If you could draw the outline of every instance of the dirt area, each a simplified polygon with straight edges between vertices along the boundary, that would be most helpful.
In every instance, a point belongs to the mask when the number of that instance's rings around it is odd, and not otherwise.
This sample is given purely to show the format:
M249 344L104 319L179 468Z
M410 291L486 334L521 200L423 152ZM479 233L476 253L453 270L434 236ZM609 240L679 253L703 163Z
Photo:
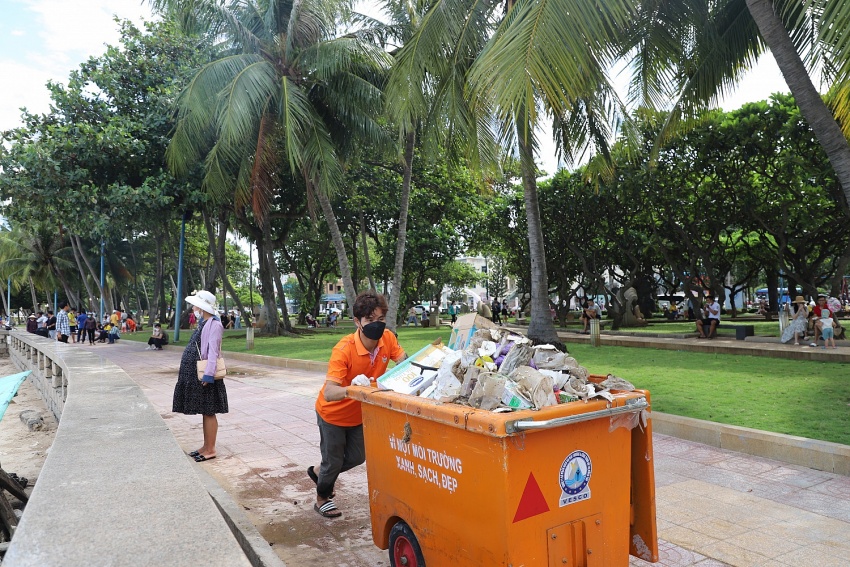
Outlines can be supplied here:
M20 477L28 478L28 485L24 492L30 494L43 465L56 433L57 423L51 412L46 407L34 385L27 379L21 385L16 396L11 401L0 423L0 466L8 473L15 473ZM30 432L20 418L21 411L34 410L40 413L44 421L43 429ZM0 359L0 377L18 373L20 370L8 359ZM18 508L22 505L13 497L8 497L14 508Z

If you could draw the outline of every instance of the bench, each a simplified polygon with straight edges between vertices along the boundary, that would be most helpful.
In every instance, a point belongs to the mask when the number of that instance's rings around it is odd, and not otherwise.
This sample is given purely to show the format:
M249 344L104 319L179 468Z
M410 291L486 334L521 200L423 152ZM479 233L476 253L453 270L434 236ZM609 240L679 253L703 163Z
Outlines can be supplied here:
M733 329L735 330L736 340L744 340L750 336L754 336L754 325L739 324L723 323L719 323L715 328L715 333L711 336L716 336L718 330Z

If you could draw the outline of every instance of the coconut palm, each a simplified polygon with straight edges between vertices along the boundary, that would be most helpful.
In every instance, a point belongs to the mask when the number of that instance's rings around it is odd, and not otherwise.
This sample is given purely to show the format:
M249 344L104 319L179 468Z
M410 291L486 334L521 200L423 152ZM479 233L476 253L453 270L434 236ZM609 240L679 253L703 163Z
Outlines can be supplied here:
M26 229L16 225L10 230L0 231L0 274L13 279L15 286L19 288L24 285L29 285L32 297L34 311L38 308L37 291L52 290L61 285L69 299L73 300L76 296L65 272L73 267L69 245L56 226L46 223L37 223L30 228Z
M240 206L251 202L256 218L265 219L269 202L280 181L290 176L280 174L280 167L288 167L294 179L303 180L311 204L317 201L326 219L339 262L349 307L353 305L355 290L343 241L328 197L340 188L343 175L342 155L355 146L382 143L385 135L374 118L381 111L382 95L376 84L391 62L390 56L361 34L337 34L337 20L350 14L349 0L307 0L296 3L280 0L196 0L192 5L196 19L205 22L207 33L216 39L220 55L198 71L179 98L178 124L166 155L170 167L176 174L186 174L200 163L204 168L203 186L214 199L234 201ZM158 8L177 10L185 5L181 0L153 0Z
M472 59L457 51L453 56L433 61L428 70L414 68L420 62L409 56L397 58L386 91L387 113L398 129L401 142L403 176L394 267L387 319L389 327L395 329L399 309L406 243L406 231L411 188L414 152L418 136L422 150L430 158L438 156L444 160L443 152L448 151L451 157L462 154L475 165L480 163L479 154L487 157L486 161L495 162L496 144L490 129L475 120L476 116L464 91L465 81ZM421 1L387 0L384 5L391 23L384 27L373 25L372 29L385 30L382 41L396 41L402 46L415 40L414 35L419 27L427 21L433 3ZM485 35L474 35L476 53L483 47ZM391 49L393 55L399 55L399 49Z
M409 87L403 94L403 103L411 107L422 106L435 93L448 92L448 104L460 97L468 97L475 112L465 116L468 132L495 127L507 147L520 158L526 210L531 261L531 320L528 336L542 342L559 342L549 310L547 269L537 197L536 170L534 158L537 147L536 126L546 117L555 124L555 137L563 157L569 158L589 144L603 142L607 132L606 124L615 114L617 106L604 71L613 61L618 34L625 26L631 13L628 0L613 0L603 4L574 0L543 2L532 0L509 1L505 4L462 0L437 0L414 35L399 54L399 66ZM472 139L474 145L487 136ZM455 124L463 124L453 116Z
M769 48L800 109L825 151L843 188L846 202L850 203L850 146L834 116L815 87L810 72L818 68L826 81L837 81L835 103L838 115L849 129L850 105L846 103L850 85L850 45L845 34L850 16L850 8L843 2L775 0L726 0L719 2L694 2L690 0L643 0L630 32L625 35L624 52L630 54L633 72L631 97L634 102L655 107L674 101L673 122L679 116L691 117L705 106L716 103L718 98L733 88L740 77Z

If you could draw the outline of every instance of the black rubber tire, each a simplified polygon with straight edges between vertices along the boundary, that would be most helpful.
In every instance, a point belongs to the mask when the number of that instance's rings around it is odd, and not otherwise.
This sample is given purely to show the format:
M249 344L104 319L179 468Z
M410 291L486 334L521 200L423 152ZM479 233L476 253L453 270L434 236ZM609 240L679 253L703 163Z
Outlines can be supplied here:
M398 521L391 529L389 537L389 547L390 565L393 567L425 567L425 561L419 543L413 531L408 524L403 521Z

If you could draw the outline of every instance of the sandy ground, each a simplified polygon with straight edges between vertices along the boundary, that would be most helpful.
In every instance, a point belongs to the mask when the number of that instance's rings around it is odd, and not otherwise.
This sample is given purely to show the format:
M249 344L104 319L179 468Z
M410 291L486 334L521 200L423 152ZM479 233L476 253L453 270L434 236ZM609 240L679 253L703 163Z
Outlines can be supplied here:
M21 477L26 477L29 482L25 491L29 494L37 480L56 433L57 423L53 415L49 412L34 386L26 379L21 385L16 396L12 399L0 423L0 466L8 473L16 473ZM43 430L30 432L19 417L21 412L27 410L37 410L45 420ZM0 359L0 377L18 373L19 369L8 359ZM6 493L14 508L20 508L20 502Z

